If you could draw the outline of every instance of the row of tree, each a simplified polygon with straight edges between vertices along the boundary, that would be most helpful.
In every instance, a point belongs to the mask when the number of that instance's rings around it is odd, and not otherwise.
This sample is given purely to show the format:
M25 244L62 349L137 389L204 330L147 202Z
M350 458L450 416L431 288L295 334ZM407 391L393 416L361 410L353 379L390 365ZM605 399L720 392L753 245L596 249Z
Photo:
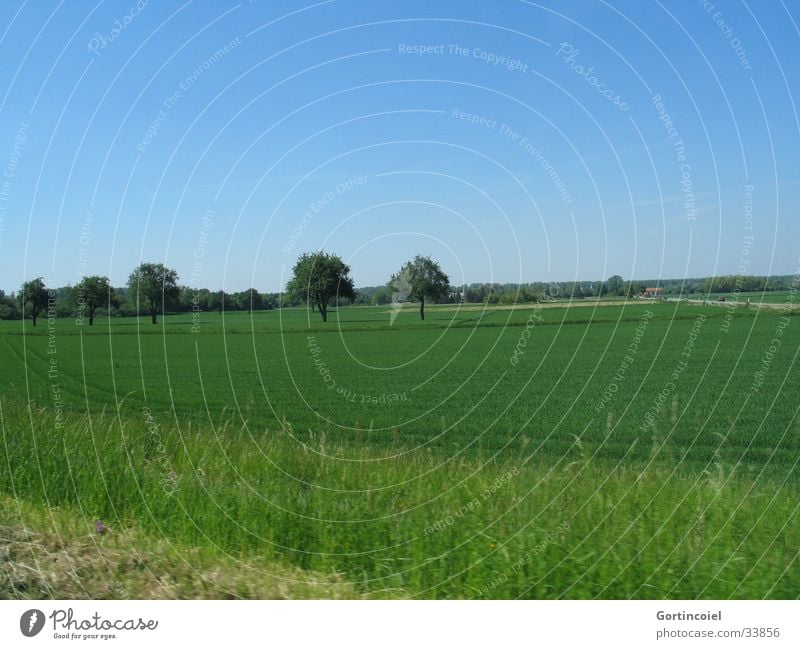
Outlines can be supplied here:
M111 315L149 314L154 325L159 314L171 311L206 311L241 310L254 311L292 305L305 304L318 311L323 321L327 321L329 304L355 303L358 296L348 267L339 256L321 251L302 255L295 265L285 294L263 294L252 288L236 294L180 286L178 272L160 263L142 263L130 275L125 289L114 288L107 276L85 276L74 286L58 289L49 289L41 277L25 282L17 295L7 296L0 291L0 319L30 318L35 327L43 312L49 317L74 316L92 326L96 314L101 311ZM418 256L405 264L390 280L395 301L414 301L420 303L420 317L424 319L425 300L440 300L450 292L449 279L436 262L427 257Z
M253 288L234 293L178 285L178 272L159 263L143 263L132 272L125 287L114 288L106 276L86 276L76 286L48 289L41 277L25 282L17 294L7 295L0 290L0 320L29 317L35 325L42 312L57 317L75 316L91 325L96 314L131 316L147 312L155 324L159 313L197 311L258 311L289 306L305 305L318 312L323 321L327 321L330 304L385 305L393 303L414 302L419 304L420 317L424 319L426 302L447 303L465 302L495 304L529 303L547 300L616 296L635 297L651 287L661 287L663 294L674 296L698 294L785 290L792 288L793 276L747 276L737 275L669 280L624 281L618 274L599 282L539 282L523 284L476 283L456 288L451 286L448 277L431 257L417 256L407 262L382 286L356 289L348 265L337 255L319 251L300 255L285 293L261 293Z
M138 310L149 312L155 324L159 310L163 311L165 300L169 298L176 298L179 292L177 272L161 264L143 263L132 272L128 281L128 288ZM109 278L105 276L85 276L77 285L68 288L66 299L62 306L74 311L78 318L88 320L89 325L93 324L95 315L99 309L103 308L108 312L122 304L123 298L110 283ZM16 297L23 318L30 317L34 327L41 314L46 312L48 317L59 317L57 291L47 288L42 276L24 283Z
M204 288L196 289L186 286L180 286L177 296L166 296L163 310L167 313L185 313L193 310L210 312L235 311L259 311L277 308L281 303L281 293L261 293L254 289L236 292L215 291ZM95 313L114 317L121 316L126 317L135 316L141 312L127 287L115 287L110 301L102 300ZM68 286L54 289L55 301L53 308L55 317L71 317L81 315L78 300L79 292L77 286ZM7 294L0 289L0 320L18 320L22 318L22 307L20 301L21 291ZM100 282L105 278L95 276L87 279L92 283ZM283 305L296 305L283 294ZM30 310L25 310L26 317L30 317Z
M143 263L132 272L125 288L114 288L106 276L87 276L74 286L48 290L42 277L25 282L18 293L7 296L0 290L0 319L15 319L30 317L34 326L43 313L53 317L74 316L92 326L96 314L102 312L108 315L131 316L147 312L155 325L159 313L171 312L241 310L254 311L274 308L278 304L279 294L263 294L253 289L234 293L196 289L178 284L178 275L175 270L158 263Z

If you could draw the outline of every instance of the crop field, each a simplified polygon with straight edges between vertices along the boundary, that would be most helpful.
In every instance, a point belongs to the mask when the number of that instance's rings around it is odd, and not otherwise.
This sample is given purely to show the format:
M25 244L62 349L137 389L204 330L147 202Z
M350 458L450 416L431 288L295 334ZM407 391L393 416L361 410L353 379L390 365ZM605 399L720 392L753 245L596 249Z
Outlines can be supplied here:
M163 537L176 552L201 552L207 561L271 562L275 572L300 570L309 583L338 584L345 596L467 598L564 597L797 597L800 593L800 470L799 373L800 313L786 311L633 301L629 304L583 307L527 305L509 309L430 307L423 322L412 308L348 307L331 312L327 324L301 308L249 313L167 316L153 326L147 319L99 318L91 328L66 320L0 323L0 412L6 461L0 471L0 491L34 508L48 504L61 514L40 521L43 527L75 530L101 519L118 531L107 542ZM225 592L242 596L241 585Z
M322 433L342 443L359 437L379 447L439 447L448 452L502 451L528 440L539 454L561 455L571 448L577 435L600 456L616 458L627 452L646 460L653 438L660 438L680 462L705 464L722 454L726 461L773 471L794 461L800 448L797 437L787 429L800 395L794 355L800 345L800 326L780 326L784 315L742 310L732 317L723 309L681 305L636 304L626 307L554 309L523 308L513 311L432 310L422 323L413 309L404 310L391 325L386 308L342 308L340 316L325 324L298 309L229 316L205 315L193 333L191 317L169 317L160 325L119 320L99 321L92 329L57 320L52 328L6 324L0 351L3 393L65 411L110 411L138 417L146 406L155 418L211 426L232 420L253 434L287 425L299 436ZM758 377L775 334L780 331L781 348Z

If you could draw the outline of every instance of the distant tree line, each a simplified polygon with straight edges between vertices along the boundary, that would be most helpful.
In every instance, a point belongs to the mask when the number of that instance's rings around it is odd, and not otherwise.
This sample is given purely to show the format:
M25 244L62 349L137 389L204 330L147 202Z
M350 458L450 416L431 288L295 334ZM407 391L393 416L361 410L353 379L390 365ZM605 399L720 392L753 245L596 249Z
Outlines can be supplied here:
M695 294L772 291L787 290L792 286L793 276L727 276L679 279L661 279L626 281L617 274L604 281L510 283L474 283L458 287L451 287L447 294L439 299L439 303L454 303L462 301L470 303L505 304L528 303L558 299L574 299L608 297L633 297L642 294L646 288L660 287L664 295L675 297ZM371 286L357 289L356 305L389 305L392 301L392 289L386 286Z
M164 303L164 313L182 313L194 310L213 312L230 311L261 311L280 307L281 293L260 293L255 289L236 292L227 292L204 288L196 290L186 286L179 286L177 296L168 296ZM92 315L99 315L116 317L150 314L146 308L137 308L136 302L127 287L113 287L116 300L109 305L105 299L97 304ZM80 315L74 287L60 287L54 289L56 317L71 317ZM19 298L21 292L6 293L0 289L0 320L21 320L22 312ZM291 300L284 293L282 306L298 306L298 302ZM31 317L30 309L25 311L26 317ZM87 325L89 322L88 309L86 315Z
M285 292L263 293L254 288L233 292L180 285L177 272L161 264L143 263L133 271L125 287L113 287L105 276L87 276L74 286L48 288L41 277L25 282L18 292L7 294L0 289L0 320L31 319L34 324L42 317L75 317L91 325L97 315L120 317L148 314L155 324L158 315L168 313L241 311L252 312L306 304L326 321L329 305L388 305L394 302L413 302L420 305L420 317L424 319L424 303L468 303L501 304L532 303L551 300L608 297L634 297L643 293L646 288L659 287L664 295L673 297L702 294L789 290L792 286L793 276L750 276L734 275L681 279L661 279L626 281L617 274L604 281L511 283L475 283L459 286L450 285L449 279L436 262L427 257L418 256L406 263L382 286L355 288L348 266L337 256L320 251L301 255Z
M42 277L25 282L18 292L7 294L0 289L0 320L16 320L29 317L35 326L40 317L73 317L86 324L93 325L95 316L125 317L147 314L155 324L158 314L198 311L220 312L224 311L263 311L281 306L281 293L261 293L253 288L237 292L214 291L206 288L195 288L178 284L178 272L159 264L145 263L138 266L131 274L125 287L113 287L106 276L87 276L74 286L47 288ZM283 306L300 304L283 296Z

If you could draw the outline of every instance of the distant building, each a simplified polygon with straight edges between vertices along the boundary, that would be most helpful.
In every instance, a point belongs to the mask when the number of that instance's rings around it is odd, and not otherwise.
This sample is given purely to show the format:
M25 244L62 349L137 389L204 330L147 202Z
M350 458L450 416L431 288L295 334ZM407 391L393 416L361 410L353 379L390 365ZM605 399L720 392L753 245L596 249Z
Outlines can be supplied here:
M662 297L663 289L659 287L648 287L643 290L643 296L650 298L657 298Z

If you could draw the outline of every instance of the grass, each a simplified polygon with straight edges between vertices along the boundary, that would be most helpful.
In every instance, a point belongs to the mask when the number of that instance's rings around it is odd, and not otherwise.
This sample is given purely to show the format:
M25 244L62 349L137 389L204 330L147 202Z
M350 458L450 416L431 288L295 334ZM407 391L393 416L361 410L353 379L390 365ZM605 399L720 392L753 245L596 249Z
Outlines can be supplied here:
M93 528L79 510L68 511L61 507L46 509L4 497L0 501L0 553L3 569L0 573L0 598L8 599L353 599L362 596L336 575L319 575L288 566L264 561L256 556L237 558L196 548L183 548L168 539L144 534L134 525L115 529L101 537L93 532Z
M299 310L219 317L206 314L194 333L191 316L170 316L156 327L136 321L100 321L91 329L56 320L54 344L46 328L4 322L0 344L0 411L6 460L0 473L0 489L30 513L7 527L67 538L68 554L92 554L99 539L92 533L94 519L102 519L116 531L100 540L113 555L110 582L118 581L133 553L146 548L175 588L164 596L319 596L456 598L797 597L798 507L797 353L800 346L800 319L780 312L650 303L614 306L476 311L431 307L424 324L404 310L390 328L386 308L341 309L326 326ZM279 577L237 583L243 564ZM158 585L147 581L124 586L130 592L157 592ZM766 367L763 360L777 336L782 340ZM197 575L225 574L221 587ZM119 596L101 587L97 596Z
M225 431L159 429L157 439L145 426L108 417L70 417L54 436L55 421L45 412L34 412L32 427L24 407L3 403L5 442L13 472L3 474L2 488L22 502L47 503L52 510L70 513L72 536L87 539L64 550L79 557L93 553L93 522L98 517L115 531L99 542L120 539L109 567L100 556L77 574L98 571L101 584L122 583L125 591L157 592L157 582L142 587L121 579L138 555L156 556L148 565L172 586L163 596L303 596L326 595L325 589L278 588L290 565L306 574L344 574L327 595L457 598L797 597L796 565L800 534L796 485L715 464L696 474L667 464L653 446L651 463L638 467L623 456L612 466L592 459L592 448L575 439L572 452L550 466L529 452L514 460L447 459L423 450L386 463L383 450L329 448L325 439L308 437L303 445L287 436L265 431L256 439L233 427ZM228 580L203 590L204 579L221 560ZM270 582L236 584L236 575L271 574ZM330 459L331 451L351 455L358 450L360 463ZM116 586L98 596L119 597ZM65 593L59 580L51 587L62 597Z

